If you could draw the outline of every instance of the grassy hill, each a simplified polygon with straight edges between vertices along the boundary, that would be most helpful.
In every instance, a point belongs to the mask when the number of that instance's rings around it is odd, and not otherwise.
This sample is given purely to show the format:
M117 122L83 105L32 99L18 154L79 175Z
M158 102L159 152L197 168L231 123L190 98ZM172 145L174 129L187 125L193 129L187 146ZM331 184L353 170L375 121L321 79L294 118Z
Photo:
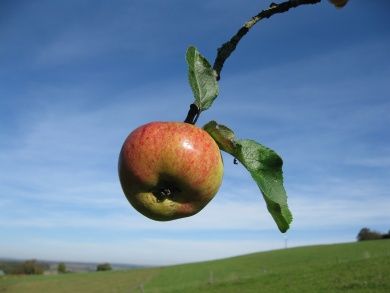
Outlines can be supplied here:
M378 240L353 243L304 247L258 253L221 260L157 268L139 269L125 271L103 272L46 276L10 276L0 277L0 292L98 292L228 292L356 292L390 292L390 240Z

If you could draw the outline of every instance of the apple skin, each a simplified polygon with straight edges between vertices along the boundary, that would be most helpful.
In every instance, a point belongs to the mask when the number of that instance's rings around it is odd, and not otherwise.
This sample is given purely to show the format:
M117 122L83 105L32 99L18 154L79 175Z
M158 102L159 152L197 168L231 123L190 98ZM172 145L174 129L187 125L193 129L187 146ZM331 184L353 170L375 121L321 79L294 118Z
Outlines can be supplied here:
M126 139L119 154L118 170L120 181L123 191L131 205L142 214L154 220L165 221L191 216L199 212L216 194L221 184L223 175L223 164L220 150L217 144L206 131L191 124L180 122L152 122L135 129Z
M337 7L337 8L341 8L345 6L347 4L348 0L331 0L329 1Z

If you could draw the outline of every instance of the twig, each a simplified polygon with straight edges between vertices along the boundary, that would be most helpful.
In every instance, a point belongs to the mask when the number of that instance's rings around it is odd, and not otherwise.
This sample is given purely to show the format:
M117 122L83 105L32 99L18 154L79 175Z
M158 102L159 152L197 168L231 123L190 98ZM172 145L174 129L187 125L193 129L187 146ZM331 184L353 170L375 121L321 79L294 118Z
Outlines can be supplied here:
M291 0L279 4L271 3L267 9L263 10L255 16L254 16L243 25L238 31L229 41L225 43L217 50L217 54L216 58L214 62L213 68L216 74L216 79L220 81L220 75L225 62L236 48L241 39L245 36L254 25L263 19L269 18L275 14L284 13L293 8L297 7L301 5L311 4L315 4L321 2L321 0ZM200 110L198 108L195 104L191 104L186 118L184 122L192 124L195 124L200 114Z
M191 124L195 124L196 123L198 118L200 114L199 108L198 108L196 104L191 104L186 118L184 122L187 123Z
M268 9L263 10L244 24L232 38L227 42L222 45L217 51L217 56L214 63L213 68L217 74L217 80L220 80L220 75L224 64L227 59L236 48L236 47L239 42L248 32L256 23L265 18L269 18L275 14L287 12L289 9L297 7L301 5L311 4L315 4L320 2L322 0L291 0L279 4L271 3Z

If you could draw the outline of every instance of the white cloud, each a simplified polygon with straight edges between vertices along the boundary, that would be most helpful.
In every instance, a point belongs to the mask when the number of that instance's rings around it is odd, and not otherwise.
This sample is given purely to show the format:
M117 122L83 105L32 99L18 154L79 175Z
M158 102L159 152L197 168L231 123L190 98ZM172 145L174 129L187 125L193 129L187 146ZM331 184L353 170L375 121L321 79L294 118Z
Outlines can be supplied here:
M81 239L77 242L41 237L35 237L27 239L29 246L28 250L24 249L24 242L16 242L12 245L2 244L0 241L0 250L7 255L17 255L18 258L24 259L33 258L55 260L90 262L102 262L123 263L147 265L168 265L182 263L203 261L223 258L257 252L278 249L284 249L286 238L280 235L274 236L266 235L249 239L190 239L192 240L159 237L151 238L139 237L136 239L127 240L123 239L114 243L102 241L98 242L88 241ZM324 236L320 236L315 239L288 239L288 247L341 242L347 242L351 240L346 238Z
M56 206L56 210L39 213L34 213L33 209L24 208L21 212L25 214L29 213L29 218L15 217L12 221L8 221L2 217L9 217L8 212L0 216L0 226L20 228L22 227L39 228L78 228L135 231L146 231L161 230L172 231L199 230L209 231L212 230L232 230L243 229L252 230L267 229L274 226L271 220L262 208L259 200L256 204L249 202L231 202L211 203L205 209L195 216L169 222L157 222L146 218L133 209L122 195L116 206L110 205L104 209L94 213L83 211L73 211L68 208L59 212L60 206ZM93 199L91 199L91 206L87 204L75 202L74 209L83 205L92 209L96 209ZM6 203L4 204L10 208L15 208L14 204Z
M237 255L283 247L283 240L266 240L262 241L252 240L178 240L166 238L146 239L141 238L130 241L125 241L114 243L105 243L85 242L81 241L77 243L67 242L55 240L48 238L37 238L29 239L29 250L23 249L23 245L16 243L12 246L5 245L0 243L0 250L8 255L18 255L18 258L34 258L56 260L78 261L91 262L106 262L127 263L149 265L163 265L187 262L191 262L222 258Z
M198 214L192 217L169 222L155 222L144 217L132 208L120 191L113 194L105 194L108 199L104 200L104 196L96 198L89 194L87 198L77 197L66 199L66 194L57 199L57 203L45 204L54 207L53 211L34 213L34 207L25 207L18 212L22 214L29 214L29 218L16 217L11 221L7 221L8 213L0 214L0 222L3 227L26 228L63 228L112 230L129 231L165 231L169 232L192 231L211 231L215 230L224 231L276 231L277 227L268 212L256 186L251 190L245 187L241 191L249 192L255 199L242 201L240 192L231 194L223 189L212 202ZM294 187L289 194L289 204L294 216L291 231L300 231L320 229L332 229L339 230L388 222L390 218L388 211L390 204L390 199L387 195L386 187L379 187L371 184L347 183L337 185L333 182L328 182L328 189L320 185L313 185ZM15 210L18 202L14 203L8 200L2 203L7 210ZM68 204L61 210L62 203ZM40 205L45 206L43 198ZM83 207L81 211L76 210Z

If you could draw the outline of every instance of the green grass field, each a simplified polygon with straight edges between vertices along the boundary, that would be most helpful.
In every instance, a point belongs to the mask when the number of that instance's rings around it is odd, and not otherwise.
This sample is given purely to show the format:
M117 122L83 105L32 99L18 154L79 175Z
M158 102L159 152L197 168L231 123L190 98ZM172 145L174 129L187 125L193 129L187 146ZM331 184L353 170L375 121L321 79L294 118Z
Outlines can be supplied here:
M380 292L390 292L390 240L379 240L354 243L303 247L252 254L222 260L158 268L138 269L134 270L42 276L6 276L0 277L0 292L26 292L30 293L53 292L240 292Z

